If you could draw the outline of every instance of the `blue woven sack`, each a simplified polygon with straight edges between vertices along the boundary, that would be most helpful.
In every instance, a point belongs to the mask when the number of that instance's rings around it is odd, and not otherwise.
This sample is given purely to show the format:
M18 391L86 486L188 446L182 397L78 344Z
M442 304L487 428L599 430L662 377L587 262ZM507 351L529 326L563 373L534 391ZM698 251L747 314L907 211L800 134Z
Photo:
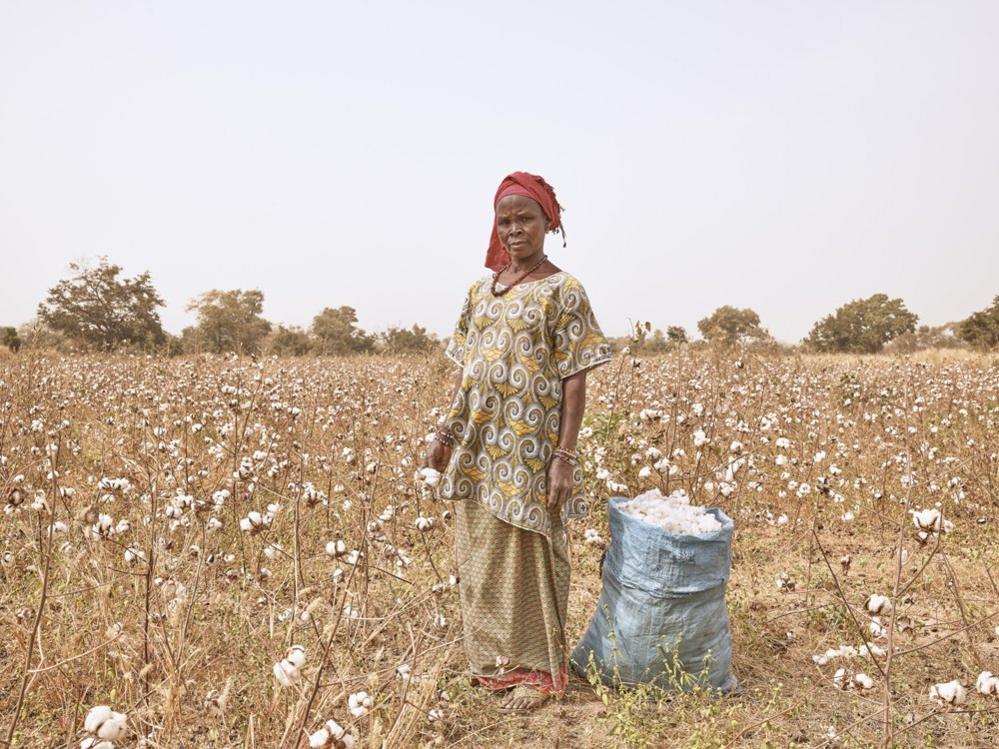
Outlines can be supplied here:
M621 505L630 498L613 497L608 506L611 539L602 566L602 591L589 626L571 655L572 668L585 677L591 654L602 681L608 685L655 684L663 689L688 691L696 686L725 693L737 691L737 681L731 671L731 638L724 593L730 573L733 521L717 508L707 509L722 525L719 531L698 535L677 535L622 511Z

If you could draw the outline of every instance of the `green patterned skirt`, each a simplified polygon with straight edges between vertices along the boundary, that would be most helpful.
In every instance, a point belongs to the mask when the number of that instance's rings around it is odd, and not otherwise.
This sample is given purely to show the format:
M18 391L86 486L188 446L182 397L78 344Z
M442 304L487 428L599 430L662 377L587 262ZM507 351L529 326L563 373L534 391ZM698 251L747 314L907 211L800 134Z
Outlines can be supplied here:
M570 573L567 537L557 513L551 515L553 539L499 520L483 505L473 500L460 500L455 503L455 547L459 578L459 591L463 622L463 642L473 678L489 689L503 689L526 683L561 696L568 681L565 629Z

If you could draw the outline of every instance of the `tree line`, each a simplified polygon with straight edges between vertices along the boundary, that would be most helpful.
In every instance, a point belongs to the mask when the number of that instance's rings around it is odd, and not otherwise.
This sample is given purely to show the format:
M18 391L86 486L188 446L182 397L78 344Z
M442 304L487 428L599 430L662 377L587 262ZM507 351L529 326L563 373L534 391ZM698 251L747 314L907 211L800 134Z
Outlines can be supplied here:
M962 347L990 350L999 347L999 296L995 297L990 307L974 313L965 320L940 326L918 326L918 316L907 309L903 300L878 293L867 298L852 300L816 322L801 343L803 349L815 352L869 354L890 350L905 352L933 348L953 348ZM776 344L768 330L762 326L759 314L750 308L741 309L726 305L720 307L696 324L704 341L726 345L743 344ZM680 326L669 326L665 332L653 328L648 321L634 324L632 339L639 350L648 352L663 351L688 342L687 332Z
M193 299L186 308L196 314L196 324L183 329L179 336L164 331L157 309L165 305L146 271L132 278L121 277L122 269L102 256L96 266L69 264L73 275L52 287L39 305L36 318L20 328L0 326L0 344L15 352L24 346L111 351L127 348L176 354L237 352L242 354L327 355L419 352L440 347L441 340L416 323L410 329L394 327L379 333L368 333L357 325L356 310L351 306L327 307L315 315L308 329L271 323L262 316L264 296L260 290L210 290ZM999 295L988 307L959 322L937 327L917 326L918 316L907 309L903 300L880 293L867 298L852 300L815 323L801 344L805 350L835 353L879 353L887 348L900 351L964 346L987 350L999 347ZM777 345L754 310L724 305L697 323L698 331L707 344L734 345ZM636 352L653 353L692 343L685 329L677 325L655 330L648 321L635 323L630 336L612 341L617 347L628 345Z
M38 307L36 319L19 329L3 327L4 344L15 351L23 345L102 351L127 349L164 352L172 355L204 353L276 354L280 355L386 353L430 350L441 344L435 336L416 323L409 329L393 327L376 335L360 329L353 306L327 307L314 316L309 329L274 324L263 317L264 292L257 290L210 290L193 299L186 307L196 315L197 324L184 328L178 336L164 330L157 310L165 304L155 289L148 271L131 278L121 277L122 268L102 257L96 267L70 263L72 277L58 281Z

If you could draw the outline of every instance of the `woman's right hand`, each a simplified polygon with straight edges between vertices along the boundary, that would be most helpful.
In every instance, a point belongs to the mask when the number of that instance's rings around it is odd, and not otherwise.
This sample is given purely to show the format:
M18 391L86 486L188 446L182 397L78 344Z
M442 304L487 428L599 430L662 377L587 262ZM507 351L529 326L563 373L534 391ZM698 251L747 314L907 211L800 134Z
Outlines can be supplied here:
M441 473L445 471L450 460L451 454L451 448L436 440L430 442L425 454L423 465L434 469Z

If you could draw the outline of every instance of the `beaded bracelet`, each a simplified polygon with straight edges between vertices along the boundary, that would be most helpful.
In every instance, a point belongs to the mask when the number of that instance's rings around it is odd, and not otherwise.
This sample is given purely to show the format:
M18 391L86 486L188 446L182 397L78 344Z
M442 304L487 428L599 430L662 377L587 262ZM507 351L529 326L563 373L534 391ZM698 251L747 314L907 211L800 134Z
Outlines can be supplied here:
M555 448L554 455L561 458L574 465L578 465L578 455L574 452L572 452L563 448Z
M438 430L434 436L435 440L448 447L453 447L455 439L453 434L445 430Z

